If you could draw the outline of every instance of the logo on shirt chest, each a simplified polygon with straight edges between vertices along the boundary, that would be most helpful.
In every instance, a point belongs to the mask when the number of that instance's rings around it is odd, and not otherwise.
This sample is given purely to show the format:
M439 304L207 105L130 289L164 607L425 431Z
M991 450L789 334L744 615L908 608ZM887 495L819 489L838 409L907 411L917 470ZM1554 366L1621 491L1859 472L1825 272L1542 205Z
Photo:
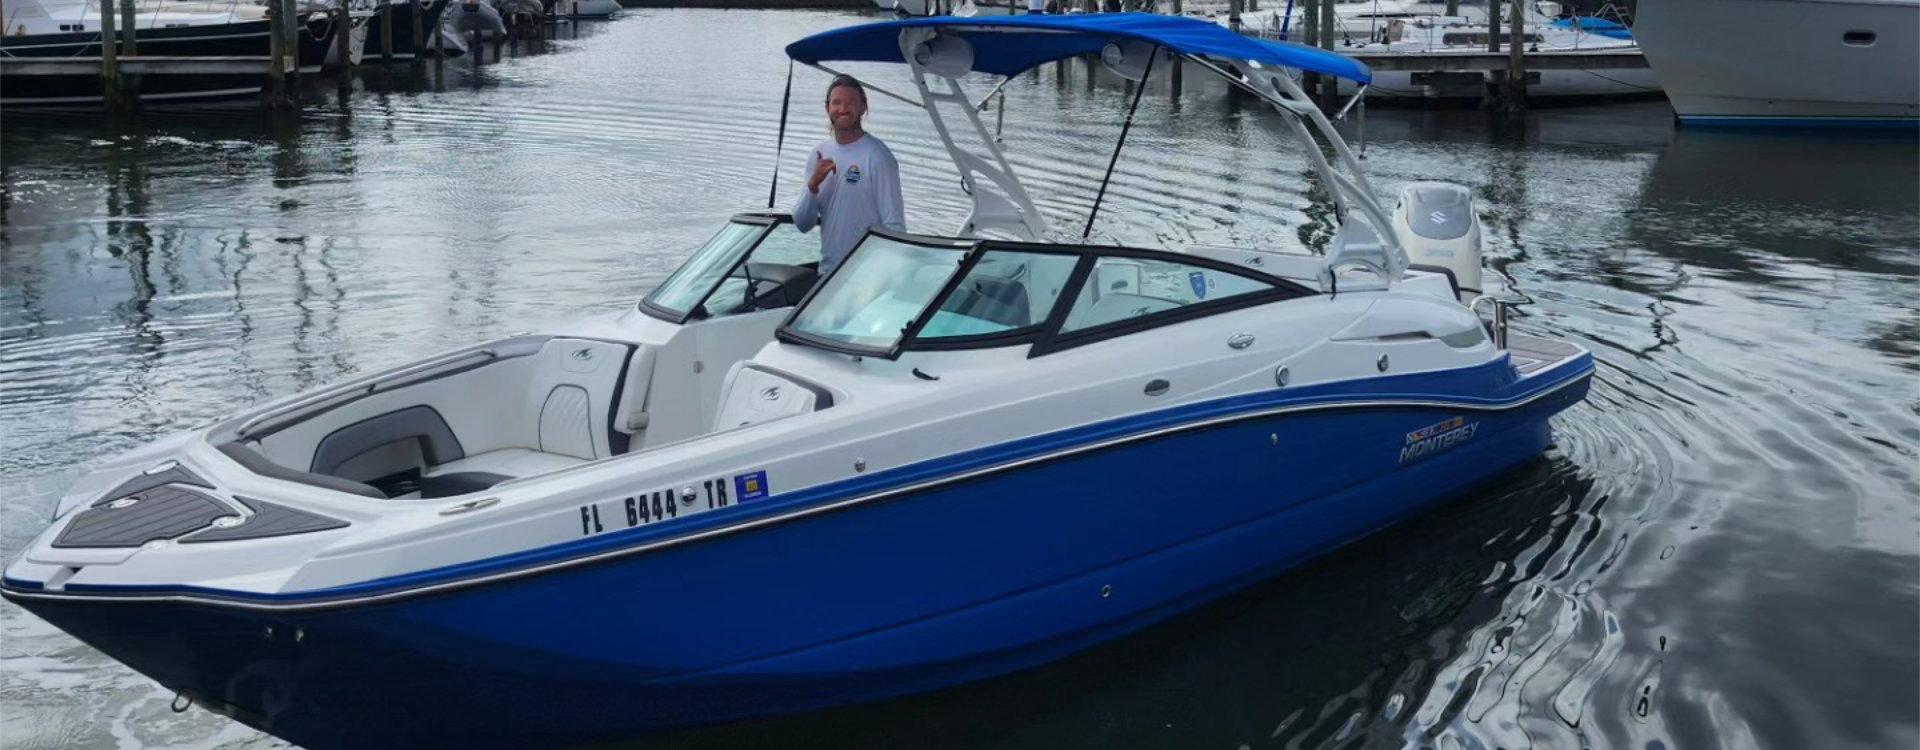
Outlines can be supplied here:
M849 184L856 184L861 181L862 175L858 166L854 165L848 167L845 176L845 182Z

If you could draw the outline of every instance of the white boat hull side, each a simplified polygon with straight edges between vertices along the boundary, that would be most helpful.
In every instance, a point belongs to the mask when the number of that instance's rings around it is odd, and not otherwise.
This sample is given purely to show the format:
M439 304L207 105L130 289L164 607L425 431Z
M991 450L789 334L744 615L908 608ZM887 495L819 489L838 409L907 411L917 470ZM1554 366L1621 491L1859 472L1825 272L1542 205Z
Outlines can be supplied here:
M1911 126L1920 115L1920 0L1662 0L1642 6L1633 31L1682 121L1706 124L1872 124L1876 121ZM1872 44L1858 47L1842 41L1848 32L1872 32Z

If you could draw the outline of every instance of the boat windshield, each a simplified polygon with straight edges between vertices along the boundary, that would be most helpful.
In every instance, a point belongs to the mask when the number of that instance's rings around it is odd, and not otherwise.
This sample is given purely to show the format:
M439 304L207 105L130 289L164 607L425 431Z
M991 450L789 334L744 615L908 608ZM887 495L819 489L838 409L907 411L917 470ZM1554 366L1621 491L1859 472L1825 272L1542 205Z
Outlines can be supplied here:
M641 302L640 309L654 317L677 323L793 306L806 295L818 277L819 241L801 234L783 214L744 214L736 216Z
M1032 344L1037 355L1222 312L1313 294L1303 287L1207 257L1152 250L925 237L875 231L869 234L776 332L777 339L850 354L894 359L906 350L959 350Z
M914 322L956 274L971 243L919 244L871 233L849 255L843 265L828 278L812 299L796 312L787 329L833 348L849 351L885 355L894 350Z
M740 261L770 229L770 224L735 221L731 222L690 257L644 300L647 305L670 314L676 318L684 319Z

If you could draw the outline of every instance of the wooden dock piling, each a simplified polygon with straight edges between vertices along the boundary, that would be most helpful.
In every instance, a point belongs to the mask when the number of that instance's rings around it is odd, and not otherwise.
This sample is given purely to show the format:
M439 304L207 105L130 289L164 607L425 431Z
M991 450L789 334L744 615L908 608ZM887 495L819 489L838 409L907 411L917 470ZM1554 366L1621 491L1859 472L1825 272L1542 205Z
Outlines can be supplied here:
M1509 49L1509 62L1503 94L1505 108L1508 113L1524 112L1526 104L1527 75L1525 61L1525 16L1523 3L1516 1L1508 3L1511 9Z
M1182 60L1176 55L1172 62L1170 82L1171 98L1176 104L1181 97L1183 82L1182 78L1183 68ZM1177 18L1184 16L1183 9L1184 0L1172 0L1172 15Z
M274 90L271 94L270 106L279 109L292 109L297 107L300 60L298 40L300 22L296 9L296 0L272 0L272 16L275 21L270 32L278 43L273 48L273 59L270 63L270 69L273 73Z
M269 32L269 83L266 93L266 101L269 106L277 106L287 90L283 51L284 37L280 30L284 20L277 3L268 6Z
M351 53L352 37L352 20L348 6L348 0L338 0L337 5L331 12L335 29L335 60L332 69L343 73L351 68L353 64ZM342 76L343 86L348 79Z
M122 104L116 41L116 17L114 0L100 0L101 20L101 82L104 101L107 108L112 111L121 108Z
M392 64L394 46L393 23L394 16L391 2L387 2L380 5L379 12L382 29L381 40L382 64ZM417 54L418 48L417 44L415 48Z
M137 27L136 10L134 0L124 0L120 3L121 55L127 57L138 55L137 42ZM109 11L103 5L102 10L103 16ZM103 43L109 43L110 39L103 38Z
M1301 0L1302 18L1301 28L1296 33L1289 24L1286 33L1287 41L1293 41L1296 35L1300 42L1308 46L1317 46L1317 39L1319 24L1320 4L1319 0ZM1305 72L1301 78L1302 87L1309 97L1318 99L1319 76L1315 73ZM1283 24L1289 23L1283 20Z
M1488 51L1496 53L1501 51L1501 28L1503 0L1488 0Z
M1318 39L1320 48L1332 51L1335 47L1336 23L1335 0L1321 0L1322 4L1320 9ZM1324 75L1319 77L1321 82L1320 101L1322 109L1330 111L1335 107L1338 97L1338 81L1337 77Z

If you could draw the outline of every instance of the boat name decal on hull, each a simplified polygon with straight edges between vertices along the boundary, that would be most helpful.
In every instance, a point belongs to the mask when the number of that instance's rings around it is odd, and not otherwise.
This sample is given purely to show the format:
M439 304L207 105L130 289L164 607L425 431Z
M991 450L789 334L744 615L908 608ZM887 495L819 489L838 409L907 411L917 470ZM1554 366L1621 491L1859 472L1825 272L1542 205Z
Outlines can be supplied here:
M1408 433L1405 437L1404 446L1399 455L1398 463L1403 464L1426 457L1432 454L1471 440L1477 432L1478 421L1467 423L1463 417L1458 416Z

